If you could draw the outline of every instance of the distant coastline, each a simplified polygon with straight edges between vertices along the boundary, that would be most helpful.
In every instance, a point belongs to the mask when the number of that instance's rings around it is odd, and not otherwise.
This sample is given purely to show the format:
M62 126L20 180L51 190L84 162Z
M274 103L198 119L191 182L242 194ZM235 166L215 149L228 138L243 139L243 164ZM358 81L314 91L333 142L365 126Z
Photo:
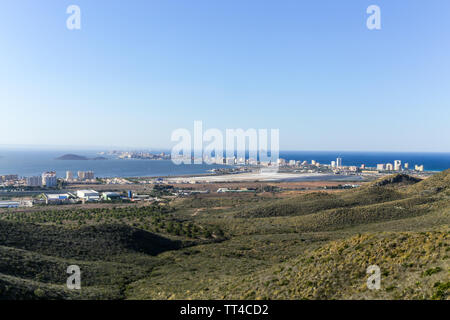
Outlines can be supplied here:
M70 160L75 161L94 160L108 160L107 158L103 157L100 156L100 157L89 158L87 157L74 154L66 154L56 158L55 160Z
M64 150L54 151L42 150L1 150L0 167L0 175L7 174L17 174L21 176L38 176L47 171L55 171L60 178L65 177L67 171L77 172L82 171L94 171L96 177L102 178L109 177L152 177L171 176L169 177L208 174L213 169L230 167L223 165L176 165L170 160L160 160L142 159L134 161L125 161L113 156L107 156L107 161L92 160L100 155L97 151L81 150L74 151ZM326 152L302 151L280 151L280 158L299 161L307 160L310 164L313 159L322 164L330 163L338 156L342 157L344 165L352 165L360 167L363 163L367 167L374 167L379 163L391 163L395 160L400 160L404 163L409 162L413 169L413 164L423 164L426 171L442 171L450 168L450 153L404 153L354 152L336 152L332 151ZM68 160L55 160L61 156L71 154L78 155L88 160L76 160L64 158Z

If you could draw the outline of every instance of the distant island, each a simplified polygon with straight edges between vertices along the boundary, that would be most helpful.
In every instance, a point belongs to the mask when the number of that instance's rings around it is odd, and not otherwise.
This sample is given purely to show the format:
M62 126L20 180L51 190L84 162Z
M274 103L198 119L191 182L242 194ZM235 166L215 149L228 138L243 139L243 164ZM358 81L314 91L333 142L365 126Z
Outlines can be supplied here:
M88 157L72 154L66 154L61 156L55 159L58 160L106 160L108 159L104 157L86 158Z

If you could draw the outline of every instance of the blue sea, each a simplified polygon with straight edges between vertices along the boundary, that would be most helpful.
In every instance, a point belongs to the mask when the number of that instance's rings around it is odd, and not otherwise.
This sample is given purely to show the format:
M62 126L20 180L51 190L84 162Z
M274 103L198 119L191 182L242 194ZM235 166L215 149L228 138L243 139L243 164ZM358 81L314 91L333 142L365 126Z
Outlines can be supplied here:
M226 167L217 165L176 165L166 160L125 160L112 158L107 160L83 160L79 161L65 160L55 160L59 156L70 153L92 158L99 155L93 151L64 151L0 149L0 175L7 174L17 174L21 176L36 176L45 171L56 171L58 177L64 177L66 171L72 171L76 175L76 171L94 171L97 177L109 177L168 176L191 175L206 173L213 168ZM329 163L337 157L342 157L344 165L363 165L375 167L377 163L391 163L395 160L400 160L404 163L408 162L412 168L417 164L423 164L426 171L441 171L450 168L450 153L406 153L384 152L354 152L298 151L280 151L280 157L289 160L315 160L321 163ZM104 157L112 157L107 155Z
M72 171L76 177L77 171L94 171L95 177L132 177L147 176L149 177L156 176L192 175L205 173L214 168L227 167L216 165L212 166L208 165L175 165L169 160L149 160L127 159L116 159L115 157L107 155L101 155L109 160L57 160L55 159L65 154L74 154L91 158L100 156L96 152L90 151L53 151L4 150L0 149L0 175L9 174L17 174L24 177L41 175L45 171L55 171L58 177L65 177L66 171Z

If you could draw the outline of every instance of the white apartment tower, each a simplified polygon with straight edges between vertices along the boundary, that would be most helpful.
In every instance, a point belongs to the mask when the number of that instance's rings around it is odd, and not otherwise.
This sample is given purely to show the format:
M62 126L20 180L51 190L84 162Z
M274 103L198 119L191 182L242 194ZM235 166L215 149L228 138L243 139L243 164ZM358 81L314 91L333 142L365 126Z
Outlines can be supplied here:
M85 174L85 178L88 180L93 180L94 178L94 172L92 171L87 171Z
M92 171L78 171L77 176L78 174L78 179L79 181L92 180L94 179L94 172Z
M78 171L77 174L78 180L81 181L85 180L85 172L83 171Z
M342 158L340 157L339 156L336 160L336 164L337 168L342 168Z
M27 186L35 187L42 186L42 177L38 176L33 176L31 177L27 177L26 182L27 182Z
M57 186L57 181L56 172L44 172L42 175L42 185L46 186L47 187L53 187Z

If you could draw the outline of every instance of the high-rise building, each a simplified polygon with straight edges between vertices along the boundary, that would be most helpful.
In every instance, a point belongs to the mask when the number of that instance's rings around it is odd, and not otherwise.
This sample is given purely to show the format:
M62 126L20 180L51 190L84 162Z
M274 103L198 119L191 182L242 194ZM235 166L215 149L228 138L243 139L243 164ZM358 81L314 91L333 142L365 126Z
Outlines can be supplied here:
M84 181L86 179L85 176L85 172L83 171L79 171L78 170L77 175L79 181Z
M72 181L73 179L73 173L70 171L66 171L66 181Z
M336 161L331 161L331 167L334 168L336 167Z
M385 169L388 171L392 171L394 170L394 166L390 163L388 163L385 165Z
M43 181L42 177L38 176L34 176L30 177L27 177L26 180L27 186L36 187L42 186L42 181Z
M404 165L404 169L407 170L409 169L409 163L405 163Z
M377 170L382 171L386 170L385 169L385 164L377 164Z
M94 172L92 171L78 171L77 176L79 181L92 180L96 177L94 177Z
M92 180L96 177L94 177L94 172L92 171L87 171L85 174L86 181L87 180Z
M425 171L424 170L424 165L415 165L415 170L421 172Z
M46 186L47 187L53 187L57 186L57 181L56 172L44 172L42 175L42 185Z
M311 160L311 165L316 165L316 161L315 160Z
M400 171L402 170L401 161L402 160L394 160L394 170L396 171Z
M342 168L342 158L340 157L339 156L336 160L336 165L338 168Z

